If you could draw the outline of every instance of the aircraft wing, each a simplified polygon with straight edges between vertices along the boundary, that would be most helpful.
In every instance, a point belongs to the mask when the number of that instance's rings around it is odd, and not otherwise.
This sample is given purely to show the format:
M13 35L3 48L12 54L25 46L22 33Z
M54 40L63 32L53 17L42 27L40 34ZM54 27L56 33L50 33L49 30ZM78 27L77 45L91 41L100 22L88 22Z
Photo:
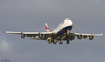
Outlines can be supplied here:
M38 32L18 32L8 31L4 31L4 33L15 34L21 34L19 35L23 34L32 35L32 34L37 35L40 33Z
M81 35L86 36L102 36L103 34L104 33L98 34L89 34L79 33L75 33L72 35L77 36Z
M2 31L5 33L16 34L22 34L22 32L18 32L6 31Z
M18 32L8 31L4 31L4 33L15 34L24 35L28 37L37 36L42 35L46 35L51 36L57 33L49 32Z

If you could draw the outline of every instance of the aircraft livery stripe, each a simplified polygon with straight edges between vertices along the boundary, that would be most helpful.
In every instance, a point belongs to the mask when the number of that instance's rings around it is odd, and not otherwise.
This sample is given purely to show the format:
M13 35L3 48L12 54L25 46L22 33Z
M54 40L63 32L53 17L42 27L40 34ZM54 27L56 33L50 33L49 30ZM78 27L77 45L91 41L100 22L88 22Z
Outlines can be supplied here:
M57 32L57 35L61 35L69 29L70 31L72 28L72 26L68 26L64 28Z

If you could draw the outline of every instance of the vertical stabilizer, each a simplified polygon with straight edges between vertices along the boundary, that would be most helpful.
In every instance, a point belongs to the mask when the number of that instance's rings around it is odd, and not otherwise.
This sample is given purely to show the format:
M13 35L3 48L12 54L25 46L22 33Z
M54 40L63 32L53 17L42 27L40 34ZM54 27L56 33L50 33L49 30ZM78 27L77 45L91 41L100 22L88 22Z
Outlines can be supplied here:
M47 23L45 23L46 32L50 32L50 31L48 27Z

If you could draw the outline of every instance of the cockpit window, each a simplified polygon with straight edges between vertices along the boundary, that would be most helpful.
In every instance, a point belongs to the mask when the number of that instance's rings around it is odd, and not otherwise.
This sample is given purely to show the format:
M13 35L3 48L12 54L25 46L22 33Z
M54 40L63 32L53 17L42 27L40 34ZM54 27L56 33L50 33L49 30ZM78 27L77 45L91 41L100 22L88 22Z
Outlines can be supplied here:
M67 20L70 20L68 17Z

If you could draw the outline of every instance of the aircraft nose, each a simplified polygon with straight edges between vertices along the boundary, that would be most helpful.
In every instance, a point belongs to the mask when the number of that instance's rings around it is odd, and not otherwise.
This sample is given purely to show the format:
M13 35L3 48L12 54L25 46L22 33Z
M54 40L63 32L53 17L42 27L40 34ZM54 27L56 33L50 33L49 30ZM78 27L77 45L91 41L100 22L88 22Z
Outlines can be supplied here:
M72 19L66 18L65 20L68 25L72 26L73 24L74 23L70 20Z
M67 20L71 27L73 24L73 23L70 19L68 20Z
M70 24L73 25L73 23L70 19Z

